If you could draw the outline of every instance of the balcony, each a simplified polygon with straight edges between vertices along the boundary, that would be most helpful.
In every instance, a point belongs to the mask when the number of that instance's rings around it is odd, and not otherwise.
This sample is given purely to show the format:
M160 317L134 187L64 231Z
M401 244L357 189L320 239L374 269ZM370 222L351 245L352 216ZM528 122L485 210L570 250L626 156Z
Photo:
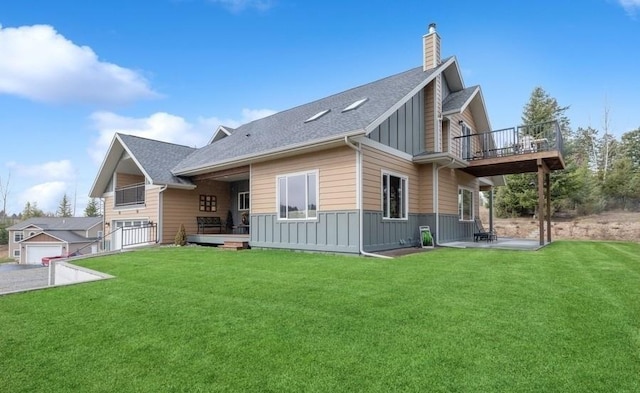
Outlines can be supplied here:
M115 207L123 207L140 205L144 205L145 201L145 183L139 183L119 188L115 190Z
M518 173L536 172L540 164L544 165L550 170L559 170L565 167L562 154L563 148L563 140L558 121L515 127L457 137L452 141L452 152L468 162L468 166L460 169L477 177L502 175Z

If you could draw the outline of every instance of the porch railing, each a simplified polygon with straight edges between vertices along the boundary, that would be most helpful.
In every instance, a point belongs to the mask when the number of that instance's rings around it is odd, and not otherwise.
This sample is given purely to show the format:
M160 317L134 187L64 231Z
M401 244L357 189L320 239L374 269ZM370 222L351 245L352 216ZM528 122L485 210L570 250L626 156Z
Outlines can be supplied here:
M558 121L551 121L532 125L526 125L487 132L455 137L450 150L452 154L468 161L488 158L510 156L547 151L563 151L563 140Z
M116 189L115 194L115 206L122 206L139 205L145 203L145 183L139 183Z

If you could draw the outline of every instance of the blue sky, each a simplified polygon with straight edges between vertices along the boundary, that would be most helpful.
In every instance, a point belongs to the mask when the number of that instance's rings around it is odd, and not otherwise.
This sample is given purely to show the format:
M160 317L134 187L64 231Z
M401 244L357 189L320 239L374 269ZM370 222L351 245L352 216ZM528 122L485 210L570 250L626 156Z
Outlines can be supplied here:
M64 192L75 201L76 215L82 215L97 170L115 130L192 146L203 146L219 124L233 126L421 65L422 37L430 22L436 22L442 40L442 56L457 55L466 85L481 84L492 125L495 129L517 125L532 88L541 86L562 105L570 105L569 115L573 128L591 126L602 129L604 108L609 106L610 130L617 135L640 127L640 0L508 1L435 1L187 0L119 0L82 2L66 0L26 0L1 3L0 10L0 176L3 186L10 175L8 213L19 213L27 201L35 202L46 212L55 212Z

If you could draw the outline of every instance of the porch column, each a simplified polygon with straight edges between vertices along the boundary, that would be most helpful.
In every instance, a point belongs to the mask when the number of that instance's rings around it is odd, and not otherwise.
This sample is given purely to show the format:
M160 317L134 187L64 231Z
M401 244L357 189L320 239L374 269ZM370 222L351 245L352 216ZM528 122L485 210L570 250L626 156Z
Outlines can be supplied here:
M550 181L550 174L548 171L545 175L546 191L546 207L547 229L547 242L550 243L552 239L551 230L551 204Z

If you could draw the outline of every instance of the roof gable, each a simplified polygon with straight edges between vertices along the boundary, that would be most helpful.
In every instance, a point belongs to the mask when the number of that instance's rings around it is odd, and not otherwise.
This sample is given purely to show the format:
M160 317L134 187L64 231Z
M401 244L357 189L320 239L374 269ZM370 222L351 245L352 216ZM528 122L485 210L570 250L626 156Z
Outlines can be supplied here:
M93 197L101 197L109 183L122 157L128 155L151 184L175 186L193 186L190 180L175 176L171 173L170 169L196 149L191 147L154 140L123 134L116 133L109 148L92 186L89 195Z

